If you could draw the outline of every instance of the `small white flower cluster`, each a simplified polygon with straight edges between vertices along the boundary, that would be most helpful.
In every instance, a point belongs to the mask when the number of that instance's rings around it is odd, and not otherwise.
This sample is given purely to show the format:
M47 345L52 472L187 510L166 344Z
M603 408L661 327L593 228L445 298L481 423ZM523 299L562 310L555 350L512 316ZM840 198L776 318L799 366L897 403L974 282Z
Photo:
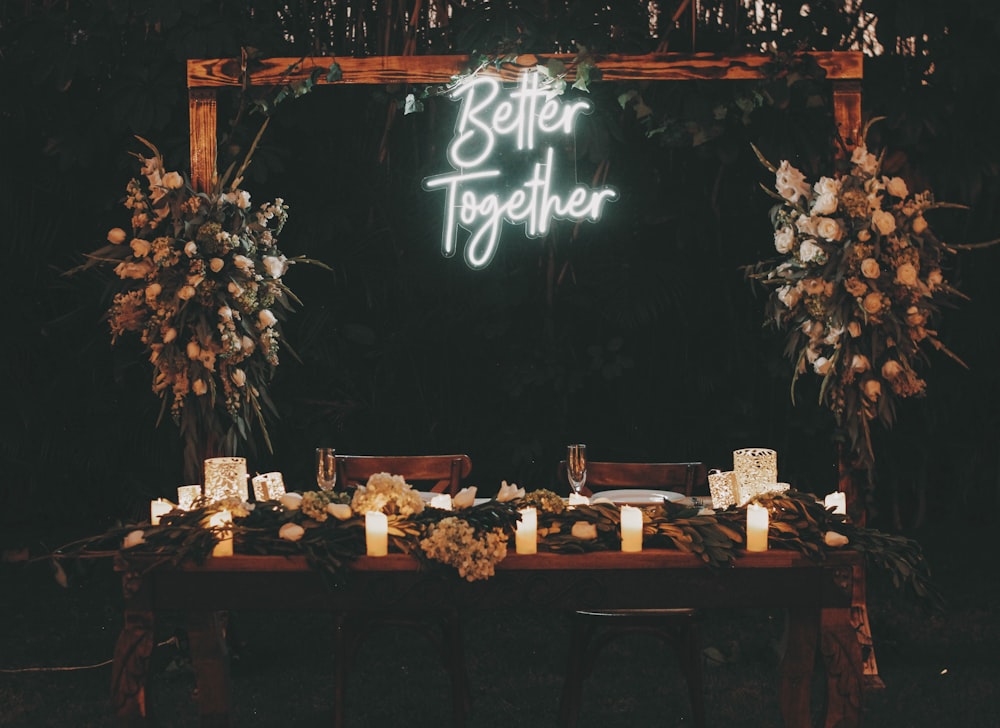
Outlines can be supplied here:
M373 510L392 515L407 517L423 512L424 504L419 493L401 476L384 473L371 474L365 486L358 486L352 499L351 508L356 514L363 514Z
M453 516L447 517L428 527L425 537L420 541L420 547L427 557L455 568L461 577L469 581L486 579L494 575L496 565L505 558L507 551L507 535L499 529L478 530L462 518Z

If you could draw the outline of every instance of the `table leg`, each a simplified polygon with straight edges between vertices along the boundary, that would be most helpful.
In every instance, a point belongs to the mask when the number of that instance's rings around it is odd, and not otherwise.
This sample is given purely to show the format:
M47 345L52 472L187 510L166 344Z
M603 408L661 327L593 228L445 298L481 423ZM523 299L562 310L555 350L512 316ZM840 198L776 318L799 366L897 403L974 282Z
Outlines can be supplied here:
M147 722L147 702L149 698L148 678L154 642L154 615L152 611L126 611L124 615L124 626L116 642L113 656L111 689L111 702L116 715L116 721L119 726L145 726Z
M849 728L859 726L861 721L861 705L864 664L861 647L855 628L851 625L851 608L829 608L823 610L820 647L827 674L827 693L826 728Z
M784 653L780 664L779 705L784 724L788 728L807 728L811 727L810 704L811 685L816 662L816 650L820 636L820 615L817 609L797 608L787 610L787 617Z
M199 706L200 724L203 728L228 728L232 726L230 693L231 689L228 651L226 647L224 628L225 613L213 612L189 612L188 617L188 632L191 657L196 678L197 698Z

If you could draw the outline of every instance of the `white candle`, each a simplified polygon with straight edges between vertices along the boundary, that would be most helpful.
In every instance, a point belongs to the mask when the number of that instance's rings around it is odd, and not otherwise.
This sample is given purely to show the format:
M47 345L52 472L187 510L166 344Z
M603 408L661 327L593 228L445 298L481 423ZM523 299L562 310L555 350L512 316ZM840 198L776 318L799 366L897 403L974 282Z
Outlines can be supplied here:
M590 501L589 497L574 492L569 494L568 504L571 508L578 505L589 505Z
M620 509L621 527L621 550L624 552L638 552L642 550L642 511L638 508L626 505L622 505Z
M388 547L388 533L387 516L383 513L376 511L370 511L365 514L366 532L366 547L368 556L386 556Z
M232 516L230 511L226 510L222 510L210 516L209 526L215 529L221 529L219 536L219 540L213 548L212 556L217 557L226 557L233 556Z
M747 505L747 551L756 552L768 551L768 541L769 513L766 507L752 503Z
M444 510L452 510L452 499L450 494L438 494L433 496L430 502L430 506L436 508Z
M825 496L824 504L826 508L834 507L833 514L839 514L846 515L846 493L842 492L833 492Z
M520 515L520 519L517 523L516 534L516 553L521 554L533 554L537 553L537 510L533 507L527 507L519 511Z
M187 485L178 487L178 507L182 510L191 510L195 501L201 496L201 484L195 485Z
M161 498L150 502L150 517L151 525L155 526L159 525L161 516L167 514L174 508L174 504L167 500Z

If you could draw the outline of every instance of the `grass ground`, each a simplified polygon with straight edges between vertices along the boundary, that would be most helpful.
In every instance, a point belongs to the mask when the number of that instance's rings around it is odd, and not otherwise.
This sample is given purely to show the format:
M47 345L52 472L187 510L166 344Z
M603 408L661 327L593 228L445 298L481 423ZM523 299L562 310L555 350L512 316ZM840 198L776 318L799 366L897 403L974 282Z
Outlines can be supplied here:
M995 562L972 558L970 554L992 552L988 528L969 535L956 526L918 535L949 604L946 613L935 615L873 577L869 605L879 671L887 688L864 695L864 724L878 728L996 728L1000 723L1000 580ZM243 612L233 615L235 642L233 681L237 726L328 727L332 718L331 620L323 615L296 616ZM0 564L0 668L89 665L109 659L121 620L117 583L108 564L67 590L56 585L44 564ZM468 615L465 651L474 693L472 728L546 728L554 726L568 643L568 620L559 614L489 613ZM709 725L742 728L781 726L774 687L783 613L763 610L709 611L704 626L706 698ZM421 635L396 630L372 634L362 647L352 678L347 715L350 728L385 726L421 728L448 724L448 679ZM613 642L586 687L580 728L643 725L665 727L691 725L685 687L671 652L638 637ZM52 672L0 672L0 727L84 727L109 725L108 693L110 666ZM179 636L182 643L162 646L155 653L153 705L163 728L197 725L193 677L176 620L168 616L160 626L158 640Z

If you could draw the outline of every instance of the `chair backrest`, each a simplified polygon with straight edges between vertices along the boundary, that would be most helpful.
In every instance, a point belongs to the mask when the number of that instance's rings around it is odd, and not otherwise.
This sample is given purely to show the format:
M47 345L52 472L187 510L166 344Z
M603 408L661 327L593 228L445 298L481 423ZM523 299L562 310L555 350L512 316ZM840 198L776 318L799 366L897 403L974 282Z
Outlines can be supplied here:
M431 492L457 494L461 488L461 481L470 473L472 465L469 456L462 454L406 456L382 456L346 455L336 454L338 487L347 487L349 483L364 484L372 474L382 472L402 476L409 482L431 482Z
M593 492L608 489L640 488L661 489L670 489L691 497L695 489L701 490L707 487L707 466L700 462L654 463L614 462L601 462L589 461L587 465L586 483L581 492L590 496ZM558 475L559 483L568 485L566 474L566 460L559 462Z

